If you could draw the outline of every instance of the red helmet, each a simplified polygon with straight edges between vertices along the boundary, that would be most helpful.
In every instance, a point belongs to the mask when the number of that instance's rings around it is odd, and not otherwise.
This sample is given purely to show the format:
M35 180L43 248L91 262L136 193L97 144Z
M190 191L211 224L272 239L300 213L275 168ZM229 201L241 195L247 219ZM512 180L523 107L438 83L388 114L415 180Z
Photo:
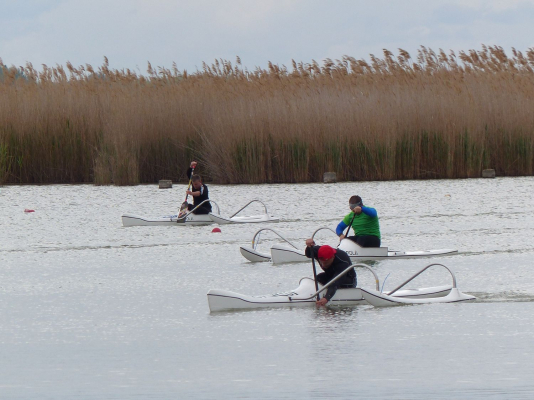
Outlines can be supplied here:
M321 259L330 259L334 257L336 253L336 250L330 246L328 245L324 245L320 247L318 251L318 258Z

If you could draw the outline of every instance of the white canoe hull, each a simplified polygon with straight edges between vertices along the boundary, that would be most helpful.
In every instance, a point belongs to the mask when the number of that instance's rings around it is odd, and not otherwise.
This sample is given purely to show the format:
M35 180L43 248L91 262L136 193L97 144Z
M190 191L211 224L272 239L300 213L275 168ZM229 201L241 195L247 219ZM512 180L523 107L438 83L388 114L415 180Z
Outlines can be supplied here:
M225 290L213 289L207 293L209 307L211 312L235 310L281 307L291 307L310 306L315 304L316 298L309 298L316 292L314 280L306 277L301 280L298 288L288 292L262 296L251 296ZM333 297L328 304L332 306L350 306L368 304L362 294L362 288L347 288L345 289L338 289ZM446 296L451 290L451 285L427 288L400 290L394 294L395 298L403 296L407 296L407 298L428 298ZM323 287L319 284L319 288Z
M243 256L244 257L248 260L252 262L260 262L271 261L271 255L269 254L259 252L254 249L247 247L240 247L240 251Z
M456 254L458 251L454 249L440 249L416 251L389 251L387 247L369 248L363 248L349 239L343 239L338 248L347 252L353 263L355 263L366 260L381 260L386 259L417 258L441 256ZM282 244L274 244L271 248L271 259L274 264L297 262L305 262L310 260L305 255L303 250L296 249L290 246ZM246 255L241 253L248 259Z
M383 307L404 305L411 304L423 304L446 303L453 303L471 301L476 300L476 297L462 293L456 288L452 288L446 296L442 297L428 298L411 297L407 298L398 298L394 292L393 297L375 290L363 289L361 291L366 302L376 307Z
M274 244L271 248L271 257L273 264L277 264L297 262L304 262L311 261L304 255L304 250L296 249L290 246L281 244Z
M127 214L123 214L122 217L122 222L124 227L139 226L187 226L206 225L213 224L213 221L210 216L212 214L204 214L200 215L192 214L188 214L186 218L178 218L178 215L173 215L158 217L145 217Z
M212 221L218 224L232 224L255 223L271 223L279 222L279 219L266 214L251 216L247 216L227 218L217 215L210 214Z

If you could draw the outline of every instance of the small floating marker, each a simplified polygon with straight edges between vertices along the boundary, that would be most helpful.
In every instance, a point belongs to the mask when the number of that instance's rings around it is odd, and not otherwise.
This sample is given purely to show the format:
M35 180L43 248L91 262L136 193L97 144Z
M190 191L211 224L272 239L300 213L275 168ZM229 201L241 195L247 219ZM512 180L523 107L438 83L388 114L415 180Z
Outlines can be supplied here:
M495 178L496 176L496 174L494 169L484 169L482 172L482 177L485 178Z
M165 189L172 188L172 180L159 180L159 189Z
M36 211L32 209L31 209L25 209L24 212L27 213L32 213Z
M325 172L323 175L323 182L326 183L336 183L337 181L336 173L334 172Z
M212 233L221 233L221 229L217 227L215 227L214 229L213 227Z

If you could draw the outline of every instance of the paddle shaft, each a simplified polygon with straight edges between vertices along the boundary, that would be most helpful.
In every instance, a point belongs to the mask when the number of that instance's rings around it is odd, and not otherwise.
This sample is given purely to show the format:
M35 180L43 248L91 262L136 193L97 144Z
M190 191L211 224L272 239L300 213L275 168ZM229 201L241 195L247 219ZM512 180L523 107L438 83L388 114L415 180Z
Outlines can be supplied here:
M356 215L357 214L353 211L354 214L350 223L345 234L345 237L347 237L351 227L352 227L352 224Z
M191 176L189 180L188 187L187 186L187 190L188 192L190 188L192 183L192 175L193 177L195 167L192 167ZM188 197L188 195L186 191L186 196L183 204L182 205L185 203L187 203Z
M318 292L318 285L316 270L315 261L315 256L313 247L310 247L310 250L312 254L312 263L314 279L315 284L316 292ZM320 297L319 293L317 293L317 300L318 302L320 299Z

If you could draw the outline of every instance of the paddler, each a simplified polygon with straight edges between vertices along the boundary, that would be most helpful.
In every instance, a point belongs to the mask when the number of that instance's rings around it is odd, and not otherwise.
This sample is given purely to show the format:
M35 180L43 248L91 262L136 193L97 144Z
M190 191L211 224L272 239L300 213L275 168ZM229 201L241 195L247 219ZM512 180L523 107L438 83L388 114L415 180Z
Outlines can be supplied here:
M307 239L306 244L305 255L310 258L314 257L319 263L324 272L317 274L316 278L321 285L325 285L341 273L352 264L350 257L345 251L339 249L335 249L328 245L316 246L314 239ZM328 287L325 295L315 303L319 306L324 306L335 294L338 288L355 288L357 283L357 278L355 270L351 268L345 275Z
M197 163L196 161L192 161L188 170L187 175L191 182L192 187L186 191L187 196L191 195L193 198L193 204L187 204L187 210L194 210L192 214L208 214L212 211L212 207L209 201L203 204L195 210L193 209L205 200L209 200L208 189L206 185L202 183L202 179L200 175L196 174L193 174L193 172L196 167Z
M351 212L345 216L341 222L337 225L336 232L341 240L347 236L342 232L349 226L351 226L355 235L347 237L362 247L380 247L381 241L380 231L377 210L371 207L364 206L360 196L352 196L349 200L349 207Z

